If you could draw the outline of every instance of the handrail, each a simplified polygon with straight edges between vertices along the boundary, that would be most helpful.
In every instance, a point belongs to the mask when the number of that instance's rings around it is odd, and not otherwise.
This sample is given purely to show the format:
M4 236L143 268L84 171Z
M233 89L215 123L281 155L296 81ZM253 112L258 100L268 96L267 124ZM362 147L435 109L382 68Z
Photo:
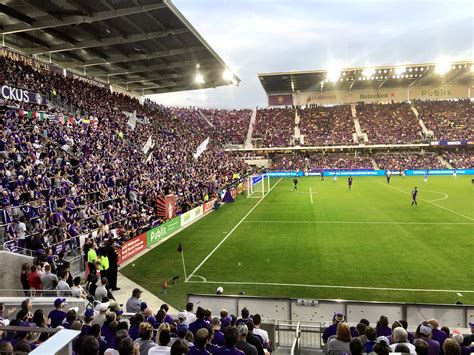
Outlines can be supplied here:
M293 355L298 355L299 353L299 344L301 335L301 331L300 322L298 322L296 327L295 334L295 338L291 347L290 354Z

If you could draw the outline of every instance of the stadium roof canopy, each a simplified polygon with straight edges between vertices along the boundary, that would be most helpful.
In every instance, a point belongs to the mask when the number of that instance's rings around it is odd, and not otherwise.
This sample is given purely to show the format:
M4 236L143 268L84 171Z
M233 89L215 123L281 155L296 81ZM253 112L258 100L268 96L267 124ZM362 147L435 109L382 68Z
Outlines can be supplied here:
M396 65L388 66L344 68L336 71L332 70L296 71L258 74L260 82L267 94L289 94L303 92L332 91L340 90L378 88L387 87L391 88L415 86L427 86L447 84L470 84L473 76L473 62L469 61L436 64L432 63Z
M64 68L75 70L79 73L129 90L139 95L143 95L221 86L240 82L239 78L234 75L233 80L223 78L223 72L228 68L224 62L169 0L7 0L0 2L0 29L4 46L11 47L23 53L45 59ZM202 75L205 82L197 85L195 79L197 72Z

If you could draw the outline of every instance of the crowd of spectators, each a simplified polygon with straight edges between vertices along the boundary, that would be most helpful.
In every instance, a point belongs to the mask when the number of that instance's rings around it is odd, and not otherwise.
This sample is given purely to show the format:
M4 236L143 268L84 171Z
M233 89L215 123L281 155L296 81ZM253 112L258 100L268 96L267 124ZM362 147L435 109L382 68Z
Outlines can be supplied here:
M361 319L357 326L349 326L345 321L345 316L340 313L336 313L333 318L332 324L326 328L322 337L325 344L325 352L330 355L347 354L372 354L385 355L392 352L425 355L466 355L474 352L474 323L470 323L472 334L465 337L459 330L450 331L448 327L441 327L437 319L431 319L423 322L417 326L415 332L408 331L408 324L406 320L395 321L391 324L386 316L382 316L373 327L367 319Z
M453 168L464 169L474 168L474 156L473 152L469 151L461 151L455 152L447 151L442 154L443 157Z
M250 122L252 111L247 109L239 110L209 109L202 109L201 111L209 121L213 124L216 137L222 145L233 144L244 144L245 142Z
M326 169L373 169L370 157L363 155L359 155L344 153L329 153L325 154L317 153L292 153L290 154L273 154L271 158L272 162L270 169L274 170L285 171L295 170L304 171L314 171Z
M293 140L295 124L295 109L291 108L269 108L267 109L258 109L256 115L256 120L253 133L253 138L262 138L262 146L267 147L284 147L293 145Z
M78 314L78 308L66 309L68 298L60 297L54 300L53 310L48 313L42 309L35 309L29 299L23 301L19 310L14 308L10 309L0 302L0 324L25 327L25 331L8 331L0 332L0 352L8 354L14 351L23 351L27 353L49 339L50 333L40 333L34 328L59 328L75 330L81 332L73 340L73 351L79 355L106 354L111 355L200 354L266 355L273 350L271 338L266 330L262 329L262 317L257 313L252 315L246 307L242 308L240 316L232 315L225 308L215 315L210 310L199 306L194 314L194 303L188 303L183 311L173 317L169 313L169 306L165 303L155 312L145 300L141 300L142 290L134 289L123 310L115 301L105 298L93 307L88 306L83 314ZM426 355L466 355L474 352L474 323L470 323L471 334L463 335L461 331L456 329L451 331L448 327L441 326L436 319L430 319L418 324L414 331L410 331L406 320L397 320L390 323L388 318L382 315L373 325L366 319L362 319L354 326L349 326L343 313L335 313L331 324L326 327L322 335L323 351L328 355L351 354L357 355L368 354L376 354L385 355L392 352Z
M357 115L362 131L368 135L369 144L397 144L416 143L422 140L421 128L417 119L409 104L405 103L375 104L366 104L362 103L357 105Z
M145 355L164 354L177 355L187 354L196 355L200 354L265 355L273 348L266 330L261 329L262 317L258 314L251 315L247 308L242 308L240 318L230 314L226 309L221 309L218 315L213 315L211 310L200 307L193 313L194 304L188 303L185 310L174 317L168 314L169 307L164 303L156 313L141 297L142 290L135 289L126 306L126 311L133 315L129 318L124 318L124 312L116 302L107 299L97 304L94 308L88 307L83 314L78 314L77 307L66 310L67 298L58 297L54 302L54 309L47 314L41 309L34 310L30 300L25 300L14 318L16 309L9 309L0 303L0 324L25 327L25 331L11 331L0 333L0 353L7 354L17 351L29 352L48 339L51 333L38 333L34 328L59 328L75 330L81 332L72 342L75 355L116 355Z
M464 100L450 101L416 101L415 105L419 113L419 117L421 118L428 129L433 131L435 140L447 140L474 139L473 104L469 99Z
M184 120L183 115L148 100L142 106L137 100L121 94L111 93L109 89L46 71L40 71L22 63L0 58L0 80L11 85L56 97L75 105L78 112L98 118L98 127L68 123L47 119L37 114L32 115L25 113L30 110L57 114L61 110L56 106L18 105L18 102L1 100L0 104L6 113L0 115L0 165L2 216L0 231L4 239L20 241L23 247L37 238L43 250L57 243L70 240L68 247L78 246L76 236L94 231L104 238L109 237L112 229L120 239L125 240L161 223L161 217L157 216L155 201L158 196L171 193L177 195L177 213L184 212L201 203L231 181L235 173L245 174L248 168L241 160L233 158L224 152L218 144L210 143L207 150L196 160L193 156L194 151L207 136L207 132L190 124L193 120ZM123 112L135 112L138 117L147 117L133 129L126 123L130 120ZM150 135L154 143L151 154L147 156L141 151Z
M308 107L304 109L298 110L300 120L299 124L301 135L304 135L304 146L311 146L344 145L350 145L355 144L352 135L355 131L354 122L352 116L350 105L337 105L339 106L325 107L320 106L312 107Z
M392 170L401 171L409 169L419 170L438 169L443 169L447 168L438 158L436 154L432 152L427 152L423 153L375 153L373 157L378 165L379 169L386 170Z

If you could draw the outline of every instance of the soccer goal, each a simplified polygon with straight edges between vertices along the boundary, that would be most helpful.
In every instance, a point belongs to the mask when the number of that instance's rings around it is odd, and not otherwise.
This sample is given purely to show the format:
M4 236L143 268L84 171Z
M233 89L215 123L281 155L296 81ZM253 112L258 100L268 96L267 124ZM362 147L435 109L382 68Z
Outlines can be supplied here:
M270 190L270 178L268 174L259 174L255 175L248 176L247 187L247 198L263 198Z

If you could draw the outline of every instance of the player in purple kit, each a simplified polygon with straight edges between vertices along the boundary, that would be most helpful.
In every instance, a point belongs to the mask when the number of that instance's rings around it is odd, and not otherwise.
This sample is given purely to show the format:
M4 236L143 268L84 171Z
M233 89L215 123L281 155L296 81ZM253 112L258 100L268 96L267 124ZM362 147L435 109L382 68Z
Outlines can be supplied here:
M348 186L349 190L351 190L353 182L353 180L352 176L349 176L348 181Z
M412 197L412 205L411 203L412 207L414 205L418 205L417 202L417 196L418 192L417 187L414 187L414 188L411 193Z

